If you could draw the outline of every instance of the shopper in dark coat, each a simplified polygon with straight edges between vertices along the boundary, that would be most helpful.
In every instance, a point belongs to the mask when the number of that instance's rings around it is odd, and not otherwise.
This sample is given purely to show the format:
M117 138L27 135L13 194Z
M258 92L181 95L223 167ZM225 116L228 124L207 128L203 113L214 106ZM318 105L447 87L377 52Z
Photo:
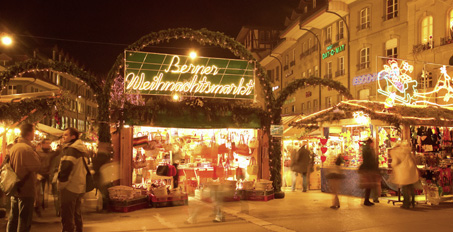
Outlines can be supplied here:
M376 187L379 180L379 166L374 149L374 141L370 138L365 141L362 150L363 164L359 167L360 181L360 186L365 189L364 205L369 206L375 205L369 201L371 189Z
M296 183L297 173L301 174L303 179L303 192L306 192L308 188L308 179L307 175L309 171L311 162L311 152L306 148L306 144L300 148L298 152L292 152L291 163L291 169L293 172L293 181L292 190L295 191Z

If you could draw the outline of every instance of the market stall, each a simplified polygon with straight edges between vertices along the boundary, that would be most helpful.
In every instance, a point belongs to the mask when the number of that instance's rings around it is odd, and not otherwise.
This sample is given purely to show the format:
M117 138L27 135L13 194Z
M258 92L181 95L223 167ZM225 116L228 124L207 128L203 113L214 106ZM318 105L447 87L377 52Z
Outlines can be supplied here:
M181 196L186 199L188 195L202 196L202 192L214 183L227 183L237 190L252 190L269 171L262 167L262 163L269 163L267 148L263 143L269 144L268 136L263 133L262 127L265 115L260 105L253 103L254 95L254 63L248 61L199 57L191 58L186 56L126 51L125 92L132 94L150 94L145 105L128 105L117 113L121 118L114 119L121 123L111 126L117 128L112 138L117 158L120 162L120 184L148 194L153 206L167 206L176 204L163 202L181 200ZM186 68L193 67L192 72L178 70L178 62L187 63ZM198 91L202 88L206 89L210 86L212 91ZM144 83L148 83L146 87L140 86ZM161 67L155 64L161 62ZM140 67L149 67L145 70Z
M340 192L346 195L362 196L363 190L358 188L358 175L356 170L362 162L361 151L361 141L370 137L377 141L375 144L382 177L382 185L396 194L398 187L389 182L388 178L391 173L391 157L388 152L399 140L412 140L413 148L418 160L420 170L425 172L424 181L427 181L424 192L428 192L428 185L433 190L435 185L438 190L445 188L446 193L450 193L451 177L450 164L451 150L450 127L453 122L453 111L448 108L428 106L417 106L395 105L390 108L380 102L358 101L345 101L336 106L316 114L308 116L292 124L299 127L318 125L324 133L323 160L323 169L321 173L322 191L330 192L325 176L338 154L342 154L345 160L343 167L346 177ZM329 130L336 127L341 128L342 132L339 137L329 135Z

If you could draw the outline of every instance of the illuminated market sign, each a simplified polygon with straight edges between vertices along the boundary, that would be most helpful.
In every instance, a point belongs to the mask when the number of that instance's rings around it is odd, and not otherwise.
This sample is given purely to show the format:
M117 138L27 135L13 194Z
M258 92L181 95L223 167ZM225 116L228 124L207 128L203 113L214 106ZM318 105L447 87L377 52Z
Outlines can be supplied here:
M164 95L172 95L177 93L200 97L245 99L253 99L255 91L254 71L255 67L255 63L251 61L200 57L192 58L187 56L131 51L125 51L125 80L124 85L125 93L133 94Z
M339 53L345 50L345 45L338 45L338 43L335 43L335 44L328 46L326 50L328 51L322 54L322 59L325 59L329 57Z
M440 68L440 74L436 85L431 91L423 92L419 92L417 89L418 82L412 79L408 74L412 73L415 68L406 61L402 61L400 66L396 60L389 60L388 65L384 65L384 70L378 73L378 80L385 79L387 85L383 86L379 80L379 87L378 92L388 97L384 103L390 108L396 102L405 104L422 105L426 104L452 107L451 99L453 101L453 81L447 72L447 69L445 65Z
M352 81L353 86L354 85L358 85L367 84L376 81L378 74L376 73L372 73L374 74L367 74L359 76L354 77Z

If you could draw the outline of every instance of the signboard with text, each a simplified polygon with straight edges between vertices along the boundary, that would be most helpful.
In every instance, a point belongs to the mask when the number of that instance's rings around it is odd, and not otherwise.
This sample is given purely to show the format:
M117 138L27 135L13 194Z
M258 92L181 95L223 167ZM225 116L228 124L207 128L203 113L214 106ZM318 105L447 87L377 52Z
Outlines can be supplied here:
M254 99L255 89L254 71L255 67L255 62L242 60L199 57L192 58L188 56L154 53L135 51L125 51L125 78L124 85L125 93L149 95L172 95L177 93L190 96L216 98L247 99Z
M284 129L283 125L271 125L270 132L271 136L278 137L282 137L283 135Z

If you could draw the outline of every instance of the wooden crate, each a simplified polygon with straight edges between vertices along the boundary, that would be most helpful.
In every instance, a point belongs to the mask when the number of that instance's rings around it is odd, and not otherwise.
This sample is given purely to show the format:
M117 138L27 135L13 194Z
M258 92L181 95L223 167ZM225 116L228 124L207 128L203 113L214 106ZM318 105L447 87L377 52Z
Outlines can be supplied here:
M130 200L122 201L117 201L111 200L109 206L110 210L114 212L122 212L124 213L133 211L145 208L149 206L148 198L149 197L145 196L140 198Z

